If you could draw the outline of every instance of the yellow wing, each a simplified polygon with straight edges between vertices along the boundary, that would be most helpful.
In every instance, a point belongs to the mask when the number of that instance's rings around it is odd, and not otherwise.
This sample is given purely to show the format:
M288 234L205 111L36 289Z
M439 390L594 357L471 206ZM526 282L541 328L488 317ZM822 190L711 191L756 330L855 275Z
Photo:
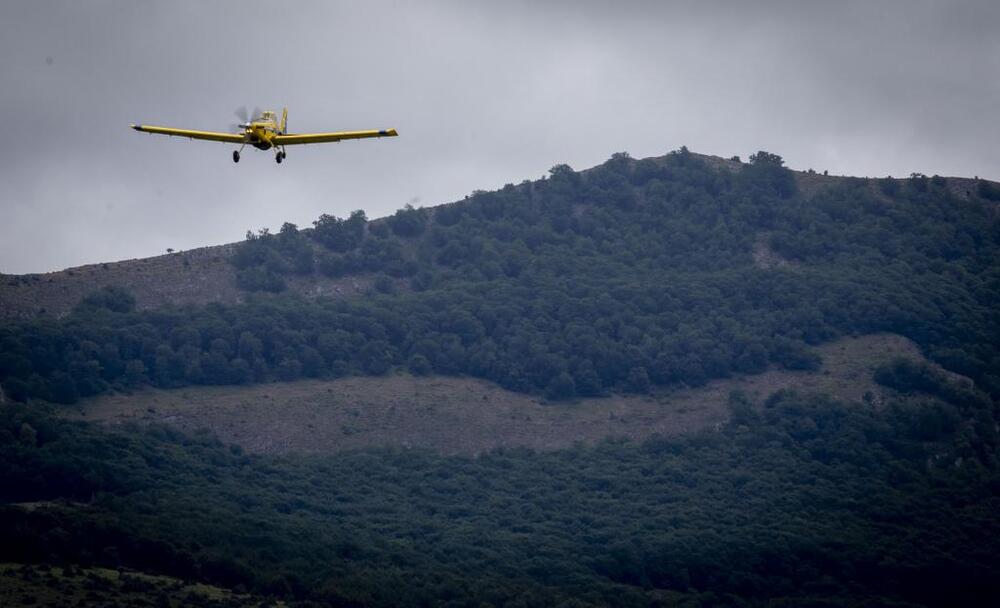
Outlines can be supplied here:
M295 134L276 135L271 140L272 144L284 146L284 145L307 144L329 142L337 142L343 140L368 138L379 137L389 137L399 135L395 129L389 129L385 130L374 130L319 133Z
M231 143L244 143L245 139L244 134L239 134L181 129L142 125L130 125L136 131L151 133L185 137L189 138L224 142Z

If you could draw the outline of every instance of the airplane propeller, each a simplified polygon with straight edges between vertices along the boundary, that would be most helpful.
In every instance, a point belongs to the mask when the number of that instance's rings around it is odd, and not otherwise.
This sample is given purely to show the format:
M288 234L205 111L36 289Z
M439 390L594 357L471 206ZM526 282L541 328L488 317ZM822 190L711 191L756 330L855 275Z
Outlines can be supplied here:
M238 108L234 111L235 116L240 120L240 123L230 125L231 130L241 131L248 127L252 120L257 119L262 113L259 107L254 107L252 114L248 114L247 108L245 105Z

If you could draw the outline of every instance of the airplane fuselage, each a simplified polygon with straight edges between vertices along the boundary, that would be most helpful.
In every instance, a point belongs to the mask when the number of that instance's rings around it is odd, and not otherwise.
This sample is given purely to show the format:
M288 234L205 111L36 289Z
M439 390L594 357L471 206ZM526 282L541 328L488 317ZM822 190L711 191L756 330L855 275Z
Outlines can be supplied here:
M277 128L273 123L267 122L254 122L245 128L245 134L247 143L261 150L267 150L273 147L272 139L278 134Z
M275 149L275 161L280 164L287 156L285 149L288 145L298 145L382 137L393 137L399 135L395 129L388 129L288 134L287 129L287 108L283 109L280 115L273 111L255 111L249 121L245 108L236 113L244 122L237 126L239 132L224 132L183 129L137 124L130 125L132 129L142 132L237 144L240 148L232 151L233 162L239 162L241 152L244 146L249 145L261 150Z

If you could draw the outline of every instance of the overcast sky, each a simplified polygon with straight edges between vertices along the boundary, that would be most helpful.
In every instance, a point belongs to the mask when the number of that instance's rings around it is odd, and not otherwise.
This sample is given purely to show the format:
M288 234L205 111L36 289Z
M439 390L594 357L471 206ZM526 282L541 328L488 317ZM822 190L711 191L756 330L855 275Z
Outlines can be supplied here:
M699 153L742 157L761 149L781 154L791 168L826 170L836 174L903 176L913 172L1000 178L1000 2L666 2L137 2L11 0L0 3L0 98L4 144L0 149L0 273L39 272L240 240L247 229L293 222L307 227L321 212L344 216L358 207L378 218L408 203L428 206L460 199L469 192L540 177L558 162L583 170L622 150L636 157L660 155L684 145ZM246 149L239 165L231 162L232 145L135 133L130 122L225 131L240 105L289 109L289 131L398 128L400 138L290 147L284 164L276 165L272 153Z

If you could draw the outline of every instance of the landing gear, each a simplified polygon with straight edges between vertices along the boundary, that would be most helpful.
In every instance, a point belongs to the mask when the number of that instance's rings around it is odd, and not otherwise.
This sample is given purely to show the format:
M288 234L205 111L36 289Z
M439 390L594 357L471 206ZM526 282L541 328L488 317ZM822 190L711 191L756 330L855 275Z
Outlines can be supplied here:
M234 150L232 155L233 161L234 163L238 163L240 159L240 153L238 150Z
M281 150L276 153L275 159L276 163L281 164L283 160L287 155L285 151Z

